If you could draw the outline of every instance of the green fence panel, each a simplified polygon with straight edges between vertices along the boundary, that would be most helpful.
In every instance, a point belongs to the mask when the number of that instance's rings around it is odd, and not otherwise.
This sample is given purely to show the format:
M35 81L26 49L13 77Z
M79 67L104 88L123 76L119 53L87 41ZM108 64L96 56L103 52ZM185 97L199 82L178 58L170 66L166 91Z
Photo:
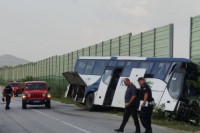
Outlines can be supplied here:
M69 55L69 71L72 71L73 69L73 53L69 53L68 57Z
M72 61L73 66L72 71L74 67L77 59L78 58L77 51L74 51L73 54L73 63Z
M118 37L111 40L111 56L119 56L120 54L120 49L119 51L120 47L120 37Z
M90 56L96 56L96 45L92 45L94 46L90 46Z
M141 50L142 49L141 46L142 46L141 43L141 36L143 35L139 34L137 35L131 36L130 41L130 56L142 56L141 53L142 53Z
M173 24L170 24L170 25L159 27L161 28L154 29L156 30L155 33L155 56L158 57L173 57Z
M97 50L96 55L99 56L103 56L103 45L102 44L104 43L100 43L96 45Z
M190 32L190 59L194 62L198 64L200 64L200 51L199 53L200 49L200 14L199 16L191 17Z
M103 42L103 56L110 56L110 52L111 40L110 40Z
M142 33L142 56L147 57L154 57L155 56L154 53L154 43L155 45L154 38L154 30L152 30Z
M120 54L118 55L123 56L129 56L130 54L130 50L129 52L130 48L130 38L132 35L130 32L129 34L121 36L120 39L120 47L119 45L120 49L119 47L120 51Z

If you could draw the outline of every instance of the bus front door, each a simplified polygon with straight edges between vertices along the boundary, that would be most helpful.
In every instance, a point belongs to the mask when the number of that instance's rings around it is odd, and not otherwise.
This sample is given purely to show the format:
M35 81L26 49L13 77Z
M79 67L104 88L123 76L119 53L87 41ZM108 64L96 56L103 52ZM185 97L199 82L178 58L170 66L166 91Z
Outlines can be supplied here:
M108 67L107 66L102 77L99 87L98 91L96 92L95 101L94 99L94 104L99 105L111 105L114 95L117 85L118 82L121 74L122 72L122 68Z

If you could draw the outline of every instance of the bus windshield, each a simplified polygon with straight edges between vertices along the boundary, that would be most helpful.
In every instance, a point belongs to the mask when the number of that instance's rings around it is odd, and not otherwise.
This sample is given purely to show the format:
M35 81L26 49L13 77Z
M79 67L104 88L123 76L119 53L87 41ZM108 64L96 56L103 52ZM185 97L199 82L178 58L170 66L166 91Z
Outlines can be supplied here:
M181 93L182 89L184 76L183 73L175 72L173 75L169 85L169 94L170 94L172 98L177 99L178 99Z

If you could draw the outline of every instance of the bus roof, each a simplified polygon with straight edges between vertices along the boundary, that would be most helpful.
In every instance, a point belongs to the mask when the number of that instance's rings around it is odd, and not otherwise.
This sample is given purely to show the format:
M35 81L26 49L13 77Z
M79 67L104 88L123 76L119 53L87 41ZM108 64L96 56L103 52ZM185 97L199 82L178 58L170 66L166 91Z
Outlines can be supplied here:
M107 57L109 56L104 57L98 56L81 56L83 57L79 57L79 59L100 59L115 60L140 60L155 61L168 61L177 62L181 62L192 63L192 61L188 59L182 58L175 58L159 57L142 57L126 56L115 56Z

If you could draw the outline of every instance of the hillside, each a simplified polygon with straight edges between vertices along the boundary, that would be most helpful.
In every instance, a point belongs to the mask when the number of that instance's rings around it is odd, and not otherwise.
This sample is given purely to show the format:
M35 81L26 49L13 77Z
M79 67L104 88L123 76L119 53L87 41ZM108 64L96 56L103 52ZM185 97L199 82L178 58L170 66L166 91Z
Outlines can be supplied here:
M5 65L8 66L16 66L21 64L25 64L29 62L28 60L23 59L16 57L15 56L6 54L7 55L0 55L0 67L5 66Z

